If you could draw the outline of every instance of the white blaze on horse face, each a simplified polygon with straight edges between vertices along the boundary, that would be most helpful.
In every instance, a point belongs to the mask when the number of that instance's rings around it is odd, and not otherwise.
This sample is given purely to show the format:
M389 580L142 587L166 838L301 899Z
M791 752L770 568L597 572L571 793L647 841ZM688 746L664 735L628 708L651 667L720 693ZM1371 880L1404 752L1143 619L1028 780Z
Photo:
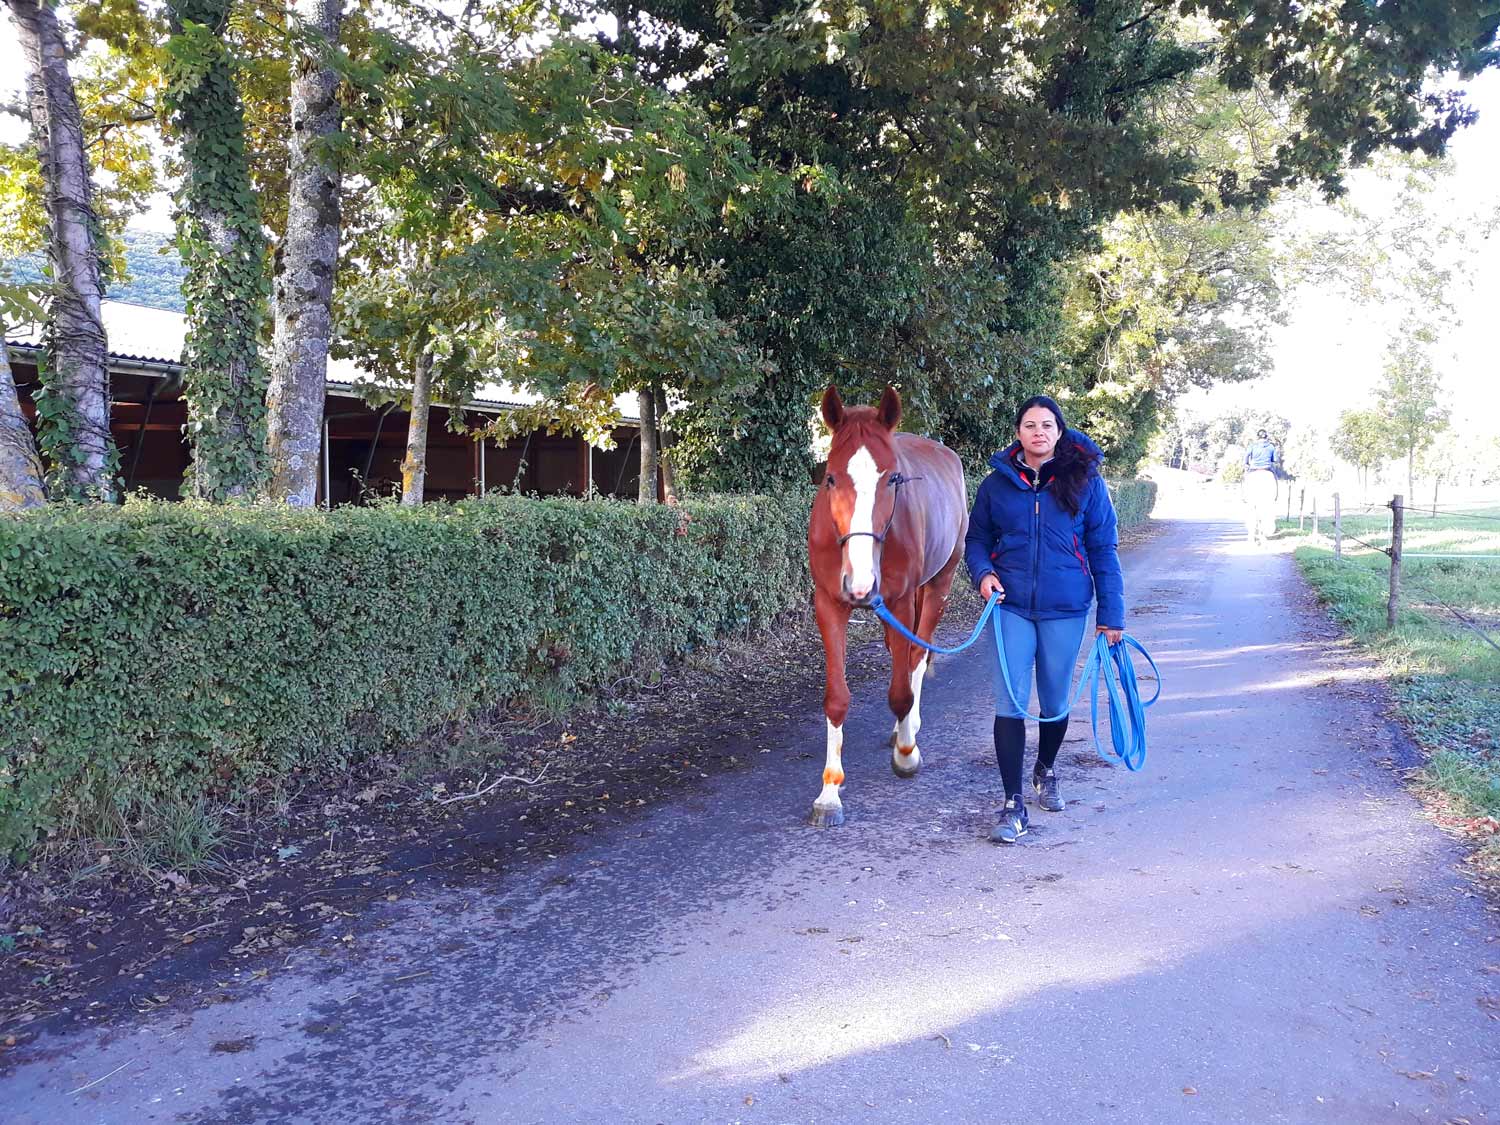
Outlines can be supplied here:
M855 489L855 503L849 529L852 538L847 540L846 548L850 577L850 594L856 599L868 596L875 584L874 560L873 517L877 488L881 473L868 449L862 446L848 462L847 470Z
M844 779L841 762L841 757L843 737L842 726L833 724L831 720L825 720L827 727L827 749L822 789L814 804L815 809L829 811L842 808L838 790Z
M918 767L921 761L920 752L916 747L917 737L921 725L920 708L922 685L929 658L925 654L911 673L911 685L913 693L913 704L907 715L897 723L893 759L901 769L909 771Z

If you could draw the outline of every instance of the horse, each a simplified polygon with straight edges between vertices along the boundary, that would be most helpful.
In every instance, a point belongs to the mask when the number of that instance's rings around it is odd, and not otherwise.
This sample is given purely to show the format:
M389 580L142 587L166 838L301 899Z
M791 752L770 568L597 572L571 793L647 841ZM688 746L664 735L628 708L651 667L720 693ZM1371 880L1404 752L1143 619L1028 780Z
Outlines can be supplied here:
M1272 469L1253 469L1245 471L1242 483L1242 493L1246 506L1247 541L1257 547L1270 538L1275 529L1275 506L1279 491L1278 478Z
M839 790L845 778L842 766L843 728L850 702L845 669L848 620L855 607L867 607L878 593L897 619L923 639L930 641L946 608L954 577L963 555L968 519L964 473L959 456L935 440L897 431L902 411L900 395L888 385L877 407L845 407L836 387L829 385L822 399L821 415L833 437L826 469L811 510L808 544L816 617L825 650L827 749L821 787L808 821L816 827L835 827L845 821ZM893 772L902 780L916 777L922 761L917 744L922 684L929 665L928 654L887 625L884 638L893 662L888 700L896 722L891 738Z

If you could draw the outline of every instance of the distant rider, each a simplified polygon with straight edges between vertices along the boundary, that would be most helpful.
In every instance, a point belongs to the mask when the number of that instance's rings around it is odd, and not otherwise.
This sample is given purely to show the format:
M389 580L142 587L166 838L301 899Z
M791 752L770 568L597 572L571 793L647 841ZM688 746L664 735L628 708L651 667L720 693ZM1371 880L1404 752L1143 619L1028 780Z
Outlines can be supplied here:
M1260 429L1245 454L1243 494L1247 507L1246 523L1248 542L1258 546L1268 538L1274 527L1274 506L1276 499L1280 458L1265 429Z
M1245 455L1244 464L1246 473L1267 470L1275 472L1279 464L1279 460L1275 445L1269 440L1267 431L1262 429L1257 432L1257 440L1250 445Z

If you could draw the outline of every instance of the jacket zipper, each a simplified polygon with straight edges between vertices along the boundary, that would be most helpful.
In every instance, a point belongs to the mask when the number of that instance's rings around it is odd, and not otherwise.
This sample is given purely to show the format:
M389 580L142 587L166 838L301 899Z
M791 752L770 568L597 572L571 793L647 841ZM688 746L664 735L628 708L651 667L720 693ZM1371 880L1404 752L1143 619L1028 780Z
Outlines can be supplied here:
M1032 535L1031 583L1030 600L1030 612L1034 615L1036 611L1037 589L1039 584L1040 542L1040 486L1034 486L1034 505Z

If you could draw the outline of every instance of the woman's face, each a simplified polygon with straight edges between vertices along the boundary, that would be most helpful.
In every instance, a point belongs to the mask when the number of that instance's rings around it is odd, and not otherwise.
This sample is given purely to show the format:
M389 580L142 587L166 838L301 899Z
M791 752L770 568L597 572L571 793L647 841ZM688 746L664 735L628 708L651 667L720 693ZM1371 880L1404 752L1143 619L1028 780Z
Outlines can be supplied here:
M1050 457L1060 437L1056 416L1044 406L1035 406L1025 412L1017 429L1017 437L1025 454L1034 457Z

